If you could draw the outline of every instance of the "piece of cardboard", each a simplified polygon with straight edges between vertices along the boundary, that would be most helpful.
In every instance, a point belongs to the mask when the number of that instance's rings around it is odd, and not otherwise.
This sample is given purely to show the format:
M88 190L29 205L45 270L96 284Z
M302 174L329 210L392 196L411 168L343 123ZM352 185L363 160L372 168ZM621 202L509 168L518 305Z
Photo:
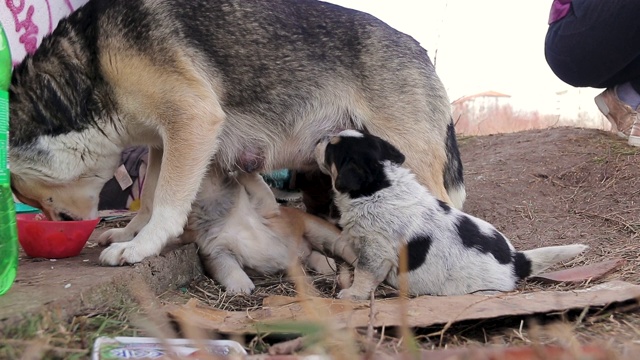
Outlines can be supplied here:
M625 259L618 258L610 260L582 266L574 267L558 271L550 272L531 277L532 280L550 283L559 283L563 282L568 283L581 283L585 281L594 281L600 279L611 272L617 269L626 263Z
M640 298L640 286L621 281L611 281L582 290L562 291L544 291L524 293L511 293L494 295L428 296L406 299L407 319L409 327L426 327L431 325L453 323L466 320L476 320L554 312L589 307L598 307ZM319 318L331 320L335 327L367 327L370 321L369 301L355 302L346 300L310 297L305 300L280 296L265 298L262 309L242 311L226 311L206 306L193 299L185 305L168 309L170 315L186 318L191 324L222 333L233 334L259 333L264 325L296 321L315 321ZM401 298L375 300L373 322L374 327L401 325L400 304Z

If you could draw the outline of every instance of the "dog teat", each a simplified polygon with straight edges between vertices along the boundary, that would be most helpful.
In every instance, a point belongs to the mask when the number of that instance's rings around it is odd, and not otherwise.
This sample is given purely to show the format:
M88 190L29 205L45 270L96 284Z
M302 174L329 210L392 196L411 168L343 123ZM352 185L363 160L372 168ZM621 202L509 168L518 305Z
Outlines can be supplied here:
M252 173L260 170L264 168L265 164L265 158L264 153L262 149L254 148L246 148L239 156L236 161L236 165L243 171L248 173Z

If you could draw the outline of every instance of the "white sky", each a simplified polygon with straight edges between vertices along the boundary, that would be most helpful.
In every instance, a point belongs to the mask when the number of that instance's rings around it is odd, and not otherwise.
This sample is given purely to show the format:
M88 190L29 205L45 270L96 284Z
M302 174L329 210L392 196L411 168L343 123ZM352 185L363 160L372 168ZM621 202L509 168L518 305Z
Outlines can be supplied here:
M535 107L535 100L543 103L554 96L556 92L570 87L558 79L549 68L544 57L544 43L551 0L516 1L512 0L434 0L424 1L410 0L327 0L336 4L370 13L397 29L414 37L429 53L431 59L436 61L436 70L443 82L452 101L462 96L492 90L512 95L516 99L528 99L532 102L525 107Z

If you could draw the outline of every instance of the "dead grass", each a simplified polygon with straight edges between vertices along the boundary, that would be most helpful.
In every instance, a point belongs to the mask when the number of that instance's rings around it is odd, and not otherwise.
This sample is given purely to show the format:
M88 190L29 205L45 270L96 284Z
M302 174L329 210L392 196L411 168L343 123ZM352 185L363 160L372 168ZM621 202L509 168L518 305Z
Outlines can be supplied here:
M238 294L230 295L225 292L223 287L210 278L202 277L193 281L188 287L188 295L198 300L203 304L219 309L229 311L239 311L254 310L262 307L263 299L274 295L294 297L297 295L295 283L285 274L278 275L254 277L253 280L256 287L250 295L242 294ZM337 288L336 281L336 275L315 275L311 272L307 277L309 282L315 290L313 295L328 298L335 298L340 289ZM398 291L387 285L382 285L376 291L376 299L384 298L398 295Z
M99 336L139 336L144 333L140 328L133 325L133 318L139 315L139 307L134 303L124 303L117 306L99 309L87 314L77 314L70 322L60 321L52 311L27 318L24 322L17 326L7 329L0 340L0 359L88 359L92 344Z
M635 301L622 305L549 314L534 314L523 317L516 316L479 321L472 321L414 329L415 347L428 350L487 345L513 346L537 344L565 346L573 342L584 343L598 343L621 353L631 342L640 345L640 332L640 308ZM274 295L298 296L294 282L287 280L285 276L257 277L255 291L250 295L237 295L229 298L220 286L208 278L202 278L195 281L190 285L187 295L196 299L209 306L230 311L240 311L260 309L263 298ZM363 353L369 349L388 354L403 352L406 341L400 328L384 328L356 329L354 337ZM525 280L520 286L518 291L530 293L541 291L567 291L583 289L613 278L605 278L596 282L586 281L580 284L549 284ZM261 334L246 340L245 344L250 353L256 354L265 352L281 342L291 340L291 337L273 336L275 334ZM330 276L311 276L311 281L319 292L313 294L332 299L337 292ZM397 290L384 286L376 291L376 298L398 296ZM589 264L589 258L576 259L577 264ZM299 334L305 334L305 324L299 324Z
M99 309L90 314L78 315L68 324L60 323L51 317L36 318L7 334L8 340L1 341L0 358L11 359L30 354L38 354L36 358L59 359L85 359L93 341L99 336L159 336L167 338L193 333L188 326L181 327L181 333L175 333L161 309L168 298L179 303L193 297L209 306L232 311L252 310L260 307L265 297L275 295L298 297L305 296L299 289L309 293L300 283L313 284L313 294L323 297L335 297L337 291L333 277L298 273L294 282L285 275L255 278L256 290L250 295L228 296L219 285L204 277L194 281L182 292L155 297L141 286L136 286L136 301L119 307ZM413 344L419 349L427 350L478 346L556 345L567 346L574 343L600 343L620 354L628 343L637 343L640 336L640 318L638 305L634 303L622 306L551 314L501 318L482 321L469 321L447 326L440 325L413 330ZM355 353L397 354L406 351L407 340L399 328L364 328L341 334L338 339L325 319L319 319L317 323L293 323L249 338L235 337L253 354L272 352L284 346L279 344L290 341L297 345L280 350L286 352L293 348L298 353L326 353L328 349L343 349L346 343L355 348L347 357L336 358L354 359ZM531 292L546 290L572 290L586 287L589 283L573 285L561 284L552 285L528 281L521 284L520 291ZM377 298L396 296L398 291L383 285L376 293ZM207 338L219 338L221 334L207 334ZM305 335L303 339L296 339L297 334ZM589 261L580 258L578 262ZM375 313L375 303L371 307Z

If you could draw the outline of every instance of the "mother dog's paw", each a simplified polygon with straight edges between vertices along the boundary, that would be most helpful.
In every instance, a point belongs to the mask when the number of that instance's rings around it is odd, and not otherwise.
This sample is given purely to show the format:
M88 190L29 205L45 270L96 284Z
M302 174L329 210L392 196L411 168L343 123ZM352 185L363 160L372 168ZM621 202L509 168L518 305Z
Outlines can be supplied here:
M127 242L114 243L102 251L99 260L102 265L117 266L127 264L132 264L140 262L145 258L149 256L157 255L155 252L147 253L144 248L132 241Z
M116 229L110 229L101 234L96 242L101 246L107 246L116 243L126 242L130 241L134 238L135 234L130 232L125 228L120 228Z

